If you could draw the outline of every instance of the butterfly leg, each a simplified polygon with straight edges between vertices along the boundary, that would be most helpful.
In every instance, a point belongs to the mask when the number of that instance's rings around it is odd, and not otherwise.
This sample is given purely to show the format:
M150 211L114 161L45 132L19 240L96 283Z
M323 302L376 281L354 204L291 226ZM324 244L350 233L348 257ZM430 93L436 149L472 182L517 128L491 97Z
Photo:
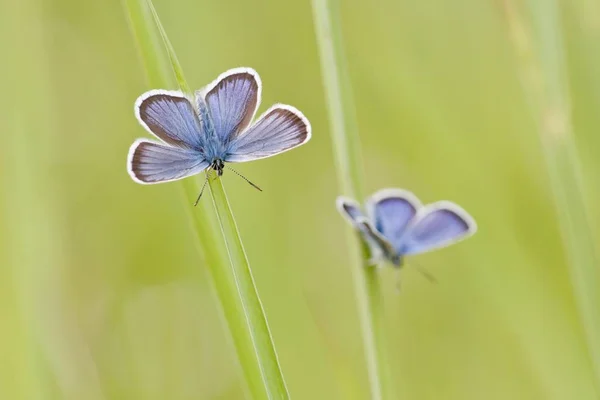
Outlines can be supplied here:
M397 293L400 293L401 291L401 275L400 270L398 267L396 274L397 274L396 285L396 289Z
M202 187L199 195L197 199L194 204L194 206L198 206L197 205L200 200L202 196L206 186L210 178L210 173L211 169L207 169L209 170L206 170L206 178Z

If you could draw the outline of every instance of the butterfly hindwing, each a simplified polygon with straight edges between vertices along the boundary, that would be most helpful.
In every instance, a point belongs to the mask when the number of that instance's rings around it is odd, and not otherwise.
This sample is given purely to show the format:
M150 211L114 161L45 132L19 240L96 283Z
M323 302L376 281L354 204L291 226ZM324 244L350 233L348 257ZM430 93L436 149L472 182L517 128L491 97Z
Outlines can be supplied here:
M141 139L139 139L131 146L127 165L128 171L133 180L142 184L149 184L166 182L181 179L198 173L207 168L209 164L200 153L194 150L177 148L163 144Z

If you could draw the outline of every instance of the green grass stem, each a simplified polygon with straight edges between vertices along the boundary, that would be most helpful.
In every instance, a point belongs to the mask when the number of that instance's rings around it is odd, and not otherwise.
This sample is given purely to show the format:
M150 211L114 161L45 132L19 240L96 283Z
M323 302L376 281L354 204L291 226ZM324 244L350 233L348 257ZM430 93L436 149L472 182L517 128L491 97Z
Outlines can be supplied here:
M198 238L199 246L209 267L215 286L249 390L253 399L288 399L289 397L262 305L255 286L250 267L235 220L220 178L209 180L209 185L212 201L201 201L197 209L192 204L199 191L199 182L194 179L183 179L185 199L189 212L193 219L195 232ZM133 32L138 42L150 86L158 88L173 87L173 76L182 91L191 94L179 62L150 0L126 0ZM216 237L222 237L223 241L218 241ZM215 212L210 211L211 203Z
M566 251L572 285L596 381L596 389L600 396L600 272L595 238L590 224L582 179L582 169L576 147L571 120L570 92L564 47L560 6L557 0L529 0L522 9L510 0L506 0L504 4L512 42L515 48L523 86L529 99L530 108L536 122L554 197L561 232Z
M313 11L317 40L320 51L321 66L326 95L337 174L340 188L343 194L359 200L364 199L363 186L363 164L354 104L344 51L341 26L339 19L339 4L337 0L312 0ZM391 386L389 382L389 369L386 359L385 320L383 310L383 301L377 268L368 267L365 262L368 256L368 251L362 244L360 238L348 232L348 241L353 261L350 269L352 274L365 355L372 399L382 399L391 398Z

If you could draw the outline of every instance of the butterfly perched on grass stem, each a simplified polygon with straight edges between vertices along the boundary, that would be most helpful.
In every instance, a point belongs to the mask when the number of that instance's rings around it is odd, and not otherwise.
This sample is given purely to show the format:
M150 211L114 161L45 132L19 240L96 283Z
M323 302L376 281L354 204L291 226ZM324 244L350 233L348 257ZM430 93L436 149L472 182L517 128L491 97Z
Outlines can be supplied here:
M141 184L153 184L178 180L207 170L207 177L196 203L200 198L212 170L220 177L225 168L232 170L257 189L262 190L226 164L251 161L274 156L306 143L311 137L310 123L300 111L289 105L275 104L251 124L261 99L261 81L255 70L248 68L236 68L225 72L209 85L191 96L178 91L152 90L141 95L135 103L135 115L142 126L161 141L137 139L130 149L127 162L128 172L134 181Z
M403 265L404 256L422 253L448 246L468 237L476 232L477 227L473 218L459 206L449 201L441 201L423 206L413 194L405 190L399 189L384 189L377 192L366 201L366 215L361 209L359 205L351 199L344 197L338 197L337 206L340 212L360 233L362 237L369 246L371 253L370 264L377 264L383 260L387 260L399 268Z

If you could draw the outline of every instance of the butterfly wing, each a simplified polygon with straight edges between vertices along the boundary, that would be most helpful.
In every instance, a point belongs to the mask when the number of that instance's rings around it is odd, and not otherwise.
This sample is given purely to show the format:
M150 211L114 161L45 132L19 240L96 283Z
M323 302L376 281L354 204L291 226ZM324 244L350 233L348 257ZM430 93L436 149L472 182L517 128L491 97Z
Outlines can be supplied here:
M371 256L370 262L374 264L380 261L391 251L393 252L393 246L378 232L373 227L366 216L363 213L358 203L346 197L341 196L336 199L336 204L339 211L360 233L362 238L368 245L370 250Z
M265 112L256 123L236 138L229 144L225 161L230 162L245 162L269 157L290 150L307 142L311 136L311 127L309 122L303 114L295 108L287 105L277 104Z
M339 196L336 200L336 205L339 211L352 225L356 227L357 219L360 217L365 217L358 203L351 199L343 196Z
M250 125L260 102L262 84L258 74L252 68L235 68L225 72L200 92L207 106L217 138L223 143L227 143L233 140Z
M209 164L198 151L191 149L187 149L179 148L147 140L139 139L130 148L127 165L128 171L134 181L141 184L150 184L166 182L181 179L198 173L207 168Z
M137 100L135 104L135 114L141 125L149 132L168 144L180 148L201 150L203 146L204 136L193 104L185 95L178 91L152 90L141 95Z
M398 254L400 250L401 239L407 227L422 206L419 200L411 192L400 189L384 189L377 192L367 200L367 210L370 217L374 224L376 230L382 234L387 240L393 244Z
M467 212L457 205L451 202L446 201L442 201L423 207L410 225L406 228L406 232L401 239L401 253L406 255L421 253L445 247L464 239L476 232L477 228L475 221Z

